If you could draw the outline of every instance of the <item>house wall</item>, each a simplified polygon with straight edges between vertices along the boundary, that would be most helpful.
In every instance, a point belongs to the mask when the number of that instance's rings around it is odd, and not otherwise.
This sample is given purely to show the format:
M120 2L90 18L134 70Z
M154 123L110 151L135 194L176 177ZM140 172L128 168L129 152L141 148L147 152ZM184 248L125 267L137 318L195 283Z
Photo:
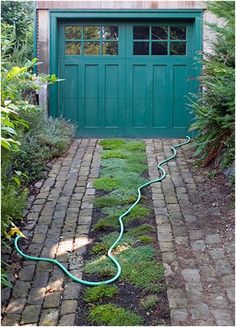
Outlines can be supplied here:
M77 8L84 9L182 9L201 8L204 6L203 1L148 1L150 0L140 1L129 0L119 1L115 0L111 1L72 1L66 0L68 1L37 1L37 8L40 9L79 9Z
M36 4L37 26L37 55L38 59L41 63L38 67L38 72L48 74L49 72L49 9L206 9L206 2L202 1L148 1L150 0L142 1L84 1L68 1L37 1ZM204 22L203 25L203 51L209 50L210 44L214 38L214 36ZM203 19L204 21L213 22L217 21L215 16L205 10L204 10ZM45 98L43 102L45 103Z

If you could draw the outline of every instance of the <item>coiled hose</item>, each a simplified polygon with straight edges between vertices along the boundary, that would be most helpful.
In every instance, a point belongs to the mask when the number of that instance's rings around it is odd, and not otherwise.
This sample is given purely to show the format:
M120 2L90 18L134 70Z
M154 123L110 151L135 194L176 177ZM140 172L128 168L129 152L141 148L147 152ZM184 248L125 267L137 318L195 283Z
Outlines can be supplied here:
M36 261L42 261L52 263L56 265L61 268L64 273L74 281L81 284L91 286L97 286L102 285L109 284L117 280L121 273L121 266L117 260L112 254L113 249L115 248L121 239L124 233L124 228L123 219L139 202L141 198L141 190L145 187L154 183L159 182L165 178L166 174L165 170L161 166L171 160L176 156L176 150L177 148L187 144L190 142L190 137L186 135L187 141L184 142L171 147L173 155L164 160L159 163L157 167L161 175L159 178L150 181L138 187L138 193L137 200L131 205L127 211L122 214L119 218L120 228L120 232L118 237L114 243L111 246L108 251L108 256L112 261L116 267L117 271L116 275L112 278L107 280L96 282L88 281L80 279L71 274L60 262L55 259L40 257L29 256L21 251L18 246L18 242L22 237L18 234L14 240L14 245L17 253L21 255L25 259Z

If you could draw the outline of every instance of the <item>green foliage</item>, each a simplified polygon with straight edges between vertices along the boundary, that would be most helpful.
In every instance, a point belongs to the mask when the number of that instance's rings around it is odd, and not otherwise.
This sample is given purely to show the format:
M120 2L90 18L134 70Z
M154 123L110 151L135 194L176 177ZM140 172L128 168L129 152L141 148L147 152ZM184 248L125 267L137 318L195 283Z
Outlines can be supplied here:
M114 207L106 207L102 209L102 212L112 218L112 217L117 218L127 210L129 208L126 206L127 207L123 206L118 206Z
M12 285L10 281L9 282L8 277L6 271L3 269L1 269L1 286L4 287L12 287Z
M21 55L26 63L22 66L15 65L18 52L18 45L12 34L13 28L8 25L4 25L2 31L3 31L1 47L2 51L2 63L1 72L2 76L1 93L1 163L2 169L1 173L2 177L2 214L1 225L3 234L11 223L23 217L23 212L26 206L27 194L26 187L33 181L43 176L43 172L47 169L46 165L49 160L63 153L69 147L73 133L73 126L61 119L46 119L45 113L36 106L32 104L31 93L40 89L42 84L51 84L59 81L55 75L40 75L36 77L32 72L33 68L37 63L37 59L30 61L26 59L26 53L21 43ZM6 286L5 274L2 280Z
M127 219L129 222L133 221L137 219L144 219L149 217L150 215L150 209L143 206L139 204L135 206L128 215L127 218Z
M117 178L115 179L119 180L119 188L125 188L123 189L129 188L135 190L142 184L146 182L147 181L143 178L139 176L140 175L134 172L130 172L128 173L121 170L122 171L119 170L112 172L106 174L106 177L113 178Z
M106 177L101 177L103 178L99 178L94 181L93 185L95 189L107 191L111 191L119 187L120 185L120 181L118 179L114 178Z
M35 75L31 71L36 62L36 60L27 63L25 66L21 67L15 66L9 69L6 62L3 59L2 68L2 85L1 92L2 90L1 106L1 137L2 157L2 161L4 164L12 159L13 155L20 149L20 135L28 130L29 126L27 122L23 117L27 112L34 110L35 106L29 103L23 96L25 90L36 90L40 88L40 83L52 83L57 80L54 75L50 76L39 76L37 82Z
M129 229L129 233L130 235L135 237L142 236L154 231L154 229L151 225L145 224L143 224L137 227L135 227L131 229Z
M127 174L128 173L136 173L140 174L144 172L146 169L146 165L138 162L130 162L129 160L123 159L115 159L117 160L111 159L106 159L102 164L102 168L100 173L102 177L103 176L110 175L119 173L120 174L123 172Z
M122 207L109 207L103 208L103 212L109 216L102 218L94 225L94 230L101 230L113 228L113 229L118 227L119 225L118 218L129 208L124 206ZM133 208L123 219L123 220L127 226L128 225L134 221L137 220L142 220L146 218L147 219L150 214L150 209L146 208L139 204Z
M141 152L140 151L136 157L133 156L132 148L131 150L124 149L120 148L122 149L109 150L105 151L102 155L102 159L110 159L114 158L119 159L127 159L131 163L135 162L141 164L145 163L146 159L145 154Z
M103 139L105 140L101 140L99 143L103 148L105 150L112 150L118 148L120 148L123 144L127 143L124 140L120 139Z
M117 159L115 161L114 158L109 158L105 160L102 160L101 165L101 175L103 171L103 170L107 168L111 171L115 171L116 169L125 170L127 167L128 161L124 159L115 158Z
M122 270L121 279L130 283L139 288L143 289L147 291L159 291L161 286L160 287L160 282L164 276L164 269L162 265L156 261L155 255L155 251L151 245L145 245L132 248L128 243L126 246L121 246L121 250L116 255L118 259L122 266ZM98 274L102 276L113 276L115 272L114 266L106 256L102 256L97 258L86 263L85 268L85 272L90 273L94 273Z
M91 288L87 288L84 293L84 295L83 297L86 302L96 302L105 299L112 298L118 294L119 290L117 286L113 285L102 285L100 286L95 287Z
M128 204L133 203L137 197L137 188L142 184L146 182L140 175L146 168L145 161L145 147L143 142L130 141L122 142L114 142L105 140L104 143L109 150L104 151L102 162L101 178L97 179L99 185L104 191L106 182L116 181L116 185L105 189L110 193L96 200L96 206L102 209L101 212L107 215L105 218L101 218L94 226L94 230L116 230L116 231L100 237L99 243L95 244L92 248L91 252L100 256L87 262L85 266L85 273L98 274L103 278L115 275L115 267L104 254L118 237L119 217L129 208ZM126 227L126 232L123 236L121 241L114 251L116 256L121 264L122 268L121 280L125 281L148 292L154 291L158 292L161 288L160 283L163 279L164 273L164 267L156 261L154 248L150 245L140 245L154 242L153 238L147 234L154 231L152 226L143 223L148 221L151 212L150 209L138 203L123 220ZM128 228L132 223L142 221L142 226ZM125 154L126 158L121 160L119 153ZM119 158L110 158L111 155ZM95 187L97 186L95 181Z
M26 189L21 189L15 185L8 184L10 185L2 186L1 203L1 231L3 235L7 228L13 220L14 221L19 220L23 218L23 212L26 206L26 204L28 192Z
M125 186L122 188L116 189L111 192L110 191L110 196L112 196L116 197L121 200L127 203L127 204L132 203L136 200L137 196L137 189L133 188L128 188L128 184L126 188Z
M44 111L38 108L35 108L29 112L29 117L25 112L23 116L29 124L30 130L21 137L21 151L14 154L14 164L13 166L15 170L24 171L28 177L28 181L34 181L44 177L46 169L46 163L50 160L61 155L68 147L74 134L74 127L63 119L59 118L55 119L51 118L46 118Z
M134 162L130 162L127 166L127 170L125 171L130 172L134 172L140 174L142 174L147 168L146 164L136 162L132 160Z
M96 198L94 202L94 206L98 208L111 207L118 206L122 204L126 204L126 203L123 199L111 196L104 196Z
M119 227L119 223L117 217L108 217L110 216L103 218L98 221L94 226L93 229L96 231L100 230L113 229L117 229Z
M234 158L235 103L235 92L234 87L235 75L234 71L235 65L235 15L234 2L226 1L213 1L208 3L208 9L223 21L223 26L219 26L215 24L210 24L211 29L213 30L216 36L216 40L211 44L211 53L204 53L203 60L203 69L202 74L199 78L203 91L193 102L192 106L195 120L190 129L196 132L195 146L196 150L195 155L198 156L205 166L213 162L216 165L220 165L224 167L230 166Z
M159 301L159 300L158 296L154 294L149 294L151 295L148 295L142 299L140 300L140 304L142 308L146 309L144 310L152 309L156 306Z
M105 151L102 155L102 159L118 158L119 159L127 159L129 156L130 155L129 152L122 150L109 150Z
M113 233L106 234L101 238L102 244L104 244L108 249L114 241L118 238L119 234L118 232L111 232ZM126 232L123 236L121 242L120 241L120 246L134 245L136 241L134 237L130 236L128 232Z
M129 163L131 164L138 163L143 165L146 164L146 157L145 152L140 152L135 155L133 155L135 154L131 152L131 154L129 158Z
M128 142L127 142L123 144L122 149L124 149L128 151L135 152L145 152L145 146L144 142L132 141Z
M211 170L208 174L209 179L214 179L217 175L217 171L215 170Z
M17 42L15 32L14 26L6 24L1 24L2 32L1 37L2 35L2 40L1 45L3 58L7 59L8 67L19 66L24 66L28 61L32 60L33 54L33 26L29 25L24 37L21 41L21 43Z
M235 175L231 175L230 177L229 175L229 183L231 186L235 186Z
M133 193L137 193L137 188L142 184L146 182L146 180L138 175L139 174L131 172L129 173L125 173L121 171L115 171L117 172L107 174L104 176L95 180L93 184L96 189L107 191L109 192L118 188L121 190L124 189L124 195L125 193L129 194L131 189Z
M109 247L106 246L106 245L102 243L98 243L96 244L92 247L91 252L95 254L105 253L108 249Z
M69 146L73 131L73 127L61 119L56 120L43 118L43 114L42 110L37 110L36 106L30 103L32 96L26 96L39 89L42 84L50 83L54 83L58 80L55 75L41 75L37 76L32 73L33 67L37 64L37 59L31 60L32 54L33 39L32 16L33 8L32 3L28 2L5 1L1 3L2 14L1 31L1 42L2 58L1 75L2 79L1 90L1 136L2 196L1 219L1 231L3 235L9 225L17 220L22 219L27 199L27 189L22 185L31 183L34 180L42 177L42 173L45 169L47 161L61 154ZM9 286L7 279L7 275L3 271L1 280L4 285Z
M91 308L88 316L88 320L89 322L97 325L114 326L131 326L142 325L143 322L141 317L134 313L129 310L125 310L124 308L118 307L112 304L107 304L103 305L99 305Z
M105 254L114 241L118 238L119 234L118 232L113 232L106 234L102 237L101 238L101 242L98 243L93 246L91 250L94 254L99 254L103 253ZM118 248L120 246L133 245L135 244L137 240L131 235L130 234L128 230L123 236L122 239L121 243L120 241Z
M120 139L105 139L99 142L99 143L103 148L105 150L124 149L123 150L133 151L137 152L138 151L145 151L145 145L143 142L135 141L127 141Z
M1 16L2 20L1 24L2 30L2 40L6 40L6 36L13 44L9 52L11 61L18 65L20 64L24 64L27 59L31 60L33 53L33 2L29 1L1 1Z
M138 240L144 244L154 243L153 242L153 238L149 236L141 235L143 236L140 236L139 235Z

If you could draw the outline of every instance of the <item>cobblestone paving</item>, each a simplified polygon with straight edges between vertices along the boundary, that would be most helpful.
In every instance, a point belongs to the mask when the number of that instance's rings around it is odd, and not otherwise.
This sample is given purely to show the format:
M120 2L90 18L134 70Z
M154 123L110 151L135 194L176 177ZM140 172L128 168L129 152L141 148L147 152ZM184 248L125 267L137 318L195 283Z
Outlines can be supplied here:
M81 268L83 264L83 254L86 250L86 246L89 242L88 233L90 228L95 190L92 187L92 182L99 175L100 163L99 147L96 139L84 140L74 141L65 157L55 161L50 171L49 176L43 184L39 183L40 191L36 196L30 198L29 209L26 215L26 222L24 232L31 240L30 244L23 247L29 254L37 256L54 257L68 267L71 273L80 278L82 275ZM75 325L77 301L81 285L71 281L56 267L46 263L21 260L14 251L11 257L12 263L11 268L14 285L13 289L4 289L2 293L3 308L2 312L3 316L2 325L47 326L57 325L71 326ZM14 264L21 262L20 266ZM7 253L3 256L7 259ZM17 275L16 281L13 279Z
M202 325L225 326L234 326L234 241L225 244L221 244L221 238L215 226L206 227L202 220L207 219L207 214L202 212L199 185L203 185L205 181L204 176L200 175L194 176L189 168L190 158L188 154L189 145L177 150L177 159L169 162L165 167L167 176L164 182L151 185L156 218L158 237L164 265L171 319L172 325L179 325L198 326ZM178 140L146 140L146 146L150 179L155 179L158 173L156 164L171 154L170 145L178 144ZM215 214L219 215L217 208L213 208Z
M152 185L152 190L160 247L166 272L167 291L171 315L172 325L233 325L233 306L234 296L233 291L234 273L233 269L234 257L231 253L230 244L222 248L220 236L214 227L206 229L202 227L199 207L200 203L198 185L204 183L204 176L193 176L189 168L186 153L188 147L178 149L178 155L176 160L170 162L166 167L167 177L162 183ZM100 149L95 138L89 140L75 140L69 150L66 156L55 161L45 182L36 183L40 191L37 195L30 197L25 226L23 232L32 240L21 247L29 254L38 256L55 257L67 267L77 277L82 277L83 255L90 240L88 239L95 191L92 187L92 181L98 176L100 167ZM58 325L71 326L75 325L77 301L80 290L80 285L76 284L66 277L58 268L46 263L39 263L23 260L13 251L6 250L3 256L5 260L11 260L10 268L12 272L11 277L14 287L3 290L2 295L2 325L47 326ZM146 140L150 179L157 178L157 163L170 153L169 144L179 142L176 140Z

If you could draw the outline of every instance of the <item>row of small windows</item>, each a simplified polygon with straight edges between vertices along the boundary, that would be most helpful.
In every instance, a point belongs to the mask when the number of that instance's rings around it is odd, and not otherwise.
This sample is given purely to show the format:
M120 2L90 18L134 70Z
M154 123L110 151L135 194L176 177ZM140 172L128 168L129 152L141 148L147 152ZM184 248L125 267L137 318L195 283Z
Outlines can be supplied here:
M80 54L92 56L90 55L118 55L118 42L100 42L90 42L86 41L82 42L72 42L68 41L67 43L66 41L65 49L66 55L82 55Z
M66 25L65 28L65 40L66 38L65 47L65 51L66 55L83 55L88 56L111 55L118 55L118 26L90 26L70 25Z
M136 55L186 55L186 27L178 26L133 26L133 54Z
M68 25L66 26L65 27L65 36L66 40L101 40L99 39L108 40L118 40L118 26L88 26L72 25Z
M133 39L135 40L139 39L140 40L169 40L167 39L174 40L186 40L186 27L172 26L134 26L133 29Z
M185 55L186 53L186 43L184 42L170 42L168 45L168 42L153 42L151 43L151 47L150 49L149 42L134 42L133 47L133 54L136 55L149 55L151 52L151 55Z
M112 55L118 55L119 53L118 48L119 44L118 26L91 26L67 25L65 28L65 55L83 55L87 56ZM172 26L133 26L133 55L186 55L186 27Z

